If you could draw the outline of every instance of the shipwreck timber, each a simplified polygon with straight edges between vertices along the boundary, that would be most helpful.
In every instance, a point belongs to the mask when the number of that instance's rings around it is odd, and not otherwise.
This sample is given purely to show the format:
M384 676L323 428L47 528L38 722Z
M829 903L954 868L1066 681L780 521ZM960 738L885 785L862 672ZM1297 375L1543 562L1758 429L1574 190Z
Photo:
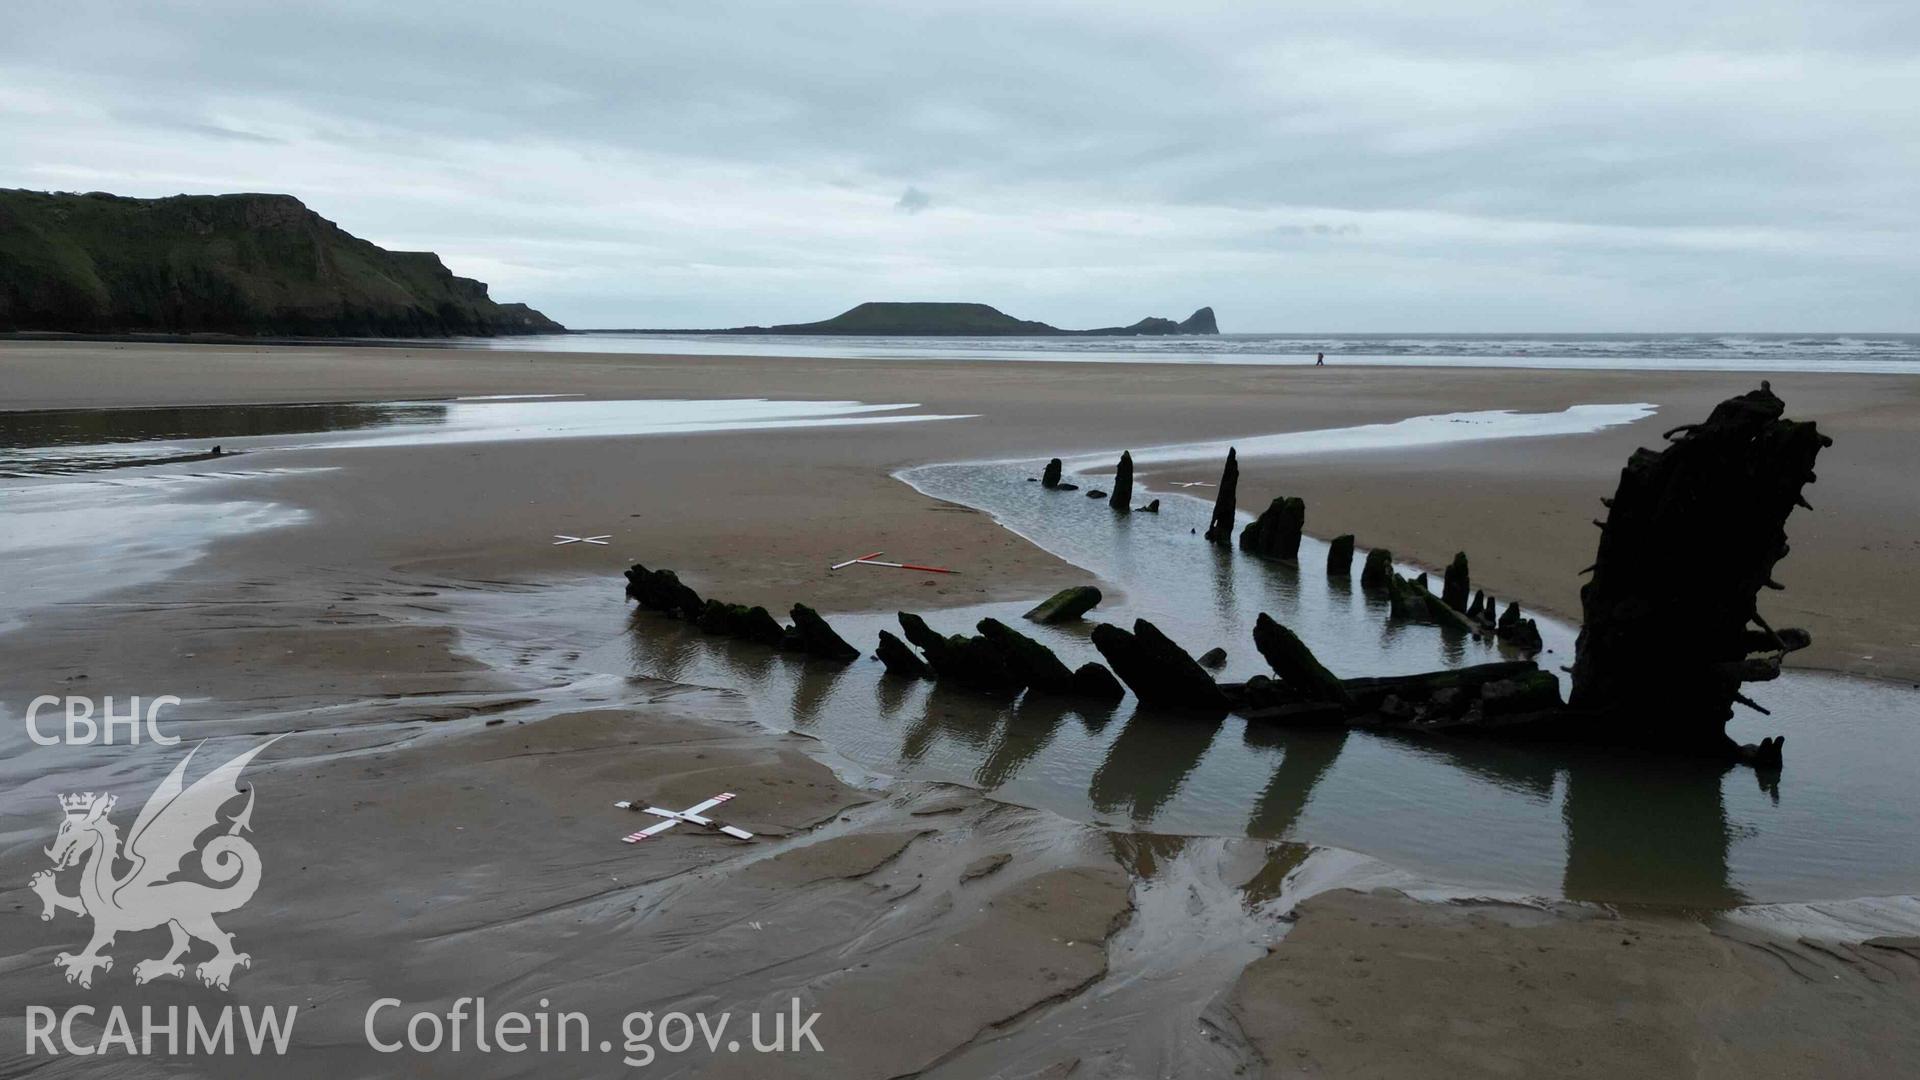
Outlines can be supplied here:
M1784 402L1763 382L1759 389L1719 403L1704 422L1672 429L1664 450L1637 450L1624 469L1604 523L1591 578L1581 590L1583 621L1576 648L1570 704L1623 742L1712 751L1732 745L1723 731L1735 703L1754 704L1741 693L1742 684L1777 678L1785 655L1811 643L1805 630L1771 628L1755 604L1761 589L1782 589L1772 576L1775 565L1789 553L1784 524L1795 507L1809 507L1801 489L1815 480L1814 459L1832 441L1812 423L1784 419Z
M1773 569L1788 552L1784 524L1811 482L1816 456L1832 442L1811 423L1784 419L1785 405L1766 382L1757 390L1720 403L1705 421L1671 430L1666 448L1633 453L1610 500L1591 579L1582 590L1583 614L1567 701L1556 676L1525 659L1390 677L1341 678L1327 669L1296 634L1264 614L1254 626L1254 644L1275 674L1220 684L1207 671L1225 661L1222 649L1199 661L1150 623L1094 626L1090 643L1108 661L1071 668L1039 641L992 618L980 621L975 635L938 635L915 613L899 613L904 640L882 631L876 656L894 675L937 680L1003 700L1033 694L1111 702L1126 684L1144 705L1212 716L1231 710L1259 722L1325 724L1539 741L1574 741L1778 767L1783 738L1739 747L1724 732L1735 703L1761 709L1741 692L1744 684L1777 678L1786 655L1811 643L1805 630L1771 627L1755 606L1761 588L1779 589ZM1434 624L1533 654L1543 647L1536 621L1471 585L1466 554L1455 555L1435 596L1423 575L1401 578L1388 551L1374 547L1365 557L1361 586L1388 601L1389 617ZM627 572L627 593L644 608L695 623L707 632L843 662L859 655L808 607L793 606L793 625L783 627L764 609L703 599L673 573L636 565ZM1243 550L1270 558L1296 559L1305 513L1300 499L1279 498L1239 536ZM1039 623L1072 623L1100 601L1097 588L1065 589L1025 614ZM1238 455L1229 451L1206 539L1228 545L1235 523ZM1351 574L1354 538L1341 535L1330 545L1329 578ZM1111 506L1130 510L1132 455L1122 454ZM1055 458L1039 482L1066 491Z
M1820 450L1832 443L1811 423L1784 419L1784 403L1764 381L1760 389L1722 402L1704 422L1673 429L1663 450L1639 450L1630 458L1611 500L1591 578L1582 590L1583 614L1568 700L1562 703L1557 678L1526 660L1392 678L1338 680L1338 693L1300 640L1265 618L1255 632L1278 675L1222 687L1238 711L1252 718L1341 723L1398 729L1578 741L1779 766L1783 737L1741 747L1724 733L1735 703L1761 708L1740 692L1743 684L1777 678L1786 655L1811 643L1805 630L1771 628L1755 606L1761 588L1780 589L1771 572L1788 551L1784 523L1795 507L1809 506L1801 494ZM1496 601L1482 594L1469 603L1465 556L1455 556L1442 598L1380 566L1392 605L1406 617L1492 627L1501 640L1531 652L1540 649L1539 628L1512 603L1495 619Z
M1239 473L1236 450L1230 447L1218 487L1213 513L1205 536L1207 542L1222 546L1231 546L1237 511L1237 487Z

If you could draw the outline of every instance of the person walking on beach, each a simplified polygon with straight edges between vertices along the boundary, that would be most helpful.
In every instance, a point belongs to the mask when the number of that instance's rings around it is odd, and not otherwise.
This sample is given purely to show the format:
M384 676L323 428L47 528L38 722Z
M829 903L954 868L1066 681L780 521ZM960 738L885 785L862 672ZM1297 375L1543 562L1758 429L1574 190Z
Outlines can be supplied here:
M1324 359L1324 353L1322 352L1317 354L1316 366L1325 366Z

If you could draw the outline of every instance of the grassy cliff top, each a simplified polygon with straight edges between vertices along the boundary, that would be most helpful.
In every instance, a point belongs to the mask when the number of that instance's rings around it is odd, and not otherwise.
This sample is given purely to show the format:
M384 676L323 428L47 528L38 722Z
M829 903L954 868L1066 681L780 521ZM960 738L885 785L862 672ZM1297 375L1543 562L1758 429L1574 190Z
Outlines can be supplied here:
M530 307L496 304L480 281L456 276L431 252L389 251L350 234L287 194L182 195L148 200L111 195L0 190L0 329L105 333L122 332L272 334L328 336L435 336L559 331L561 327Z

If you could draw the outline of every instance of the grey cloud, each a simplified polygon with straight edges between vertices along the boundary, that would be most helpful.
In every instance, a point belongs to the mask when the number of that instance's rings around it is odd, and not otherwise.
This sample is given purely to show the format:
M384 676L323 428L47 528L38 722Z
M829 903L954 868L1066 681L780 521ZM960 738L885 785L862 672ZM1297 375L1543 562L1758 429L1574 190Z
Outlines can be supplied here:
M909 6L842 0L808 4L585 0L534 16L506 0L342 0L294 6L227 0L129 5L101 0L18 0L0 45L0 185L102 187L139 193L274 187L301 195L344 226L378 241L465 253L498 287L580 325L635 323L638 311L677 304L675 322L743 323L805 317L900 291L992 298L1057 323L1099 325L1158 310L1317 289L1304 306L1353 323L1449 314L1455 327L1696 328L1705 320L1754 329L1856 320L1859 329L1910 329L1910 307L1888 283L1920 278L1920 210L1909 189L1920 155L1920 7L1861 0L1743 0L1508 3L1480 0L1425 7L1361 0L1255 5L1217 0L929 0Z

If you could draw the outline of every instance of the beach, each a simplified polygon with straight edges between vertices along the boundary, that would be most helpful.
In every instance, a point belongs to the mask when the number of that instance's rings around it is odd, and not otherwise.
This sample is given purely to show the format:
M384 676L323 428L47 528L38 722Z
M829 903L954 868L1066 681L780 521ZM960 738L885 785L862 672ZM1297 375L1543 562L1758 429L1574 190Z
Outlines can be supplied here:
M1747 374L1423 369L1343 369L635 356L415 349L14 343L7 346L0 387L16 409L182 404L416 399L495 394L692 398L757 397L923 403L929 411L973 417L889 431L780 433L722 449L698 439L661 447L644 471L624 469L590 444L532 449L563 456L526 462L534 501L510 491L484 501L467 500L465 482L406 485L404 479L356 488L354 499L393 498L448 526L426 542L403 516L368 512L383 558L450 559L491 574L577 565L570 552L536 552L503 542L535 517L593 506L601 521L619 520L633 551L699 575L727 569L751 602L776 602L803 586L823 607L882 604L900 584L871 576L820 578L817 567L865 552L876 541L969 565L972 595L1023 595L1074 575L985 523L929 509L887 475L929 461L1056 455L1388 422L1419 415L1490 409L1544 411L1597 402L1651 402L1660 410L1645 422L1574 438L1455 446L1410 453L1317 454L1307 463L1249 461L1242 506L1285 493L1308 499L1310 534L1354 533L1361 548L1380 546L1435 568L1465 549L1489 591L1577 619L1579 577L1597 542L1591 524L1630 452L1760 381ZM1811 498L1818 511L1794 518L1776 606L1814 634L1794 664L1900 679L1920 679L1919 583L1902 570L1919 549L1920 498L1904 474L1905 448L1920 425L1920 384L1904 376L1770 374L1793 415L1814 419L1836 440ZM1147 482L1217 481L1218 465L1142 472Z
M175 727L212 757L287 732L259 761L258 829L278 880L231 922L260 960L235 983L240 1000L303 1004L291 1075L358 1073L390 1063L359 1045L364 1002L380 996L442 1010L459 994L568 1002L612 1032L627 1009L771 1010L804 996L829 1053L780 1059L780 1075L1483 1075L1488 1072L1904 1075L1920 1057L1920 959L1910 930L1759 930L1732 914L1512 894L1310 844L1254 835L1169 835L1071 816L959 783L894 777L801 716L833 690L798 677L792 731L769 727L747 691L678 678L640 645L624 670L602 662L626 627L620 572L634 562L673 569L703 594L785 613L797 601L834 618L1032 602L1072 584L1114 585L969 505L929 498L895 475L925 465L1086 455L1382 424L1441 414L1647 403L1650 416L1587 433L1246 458L1240 508L1303 496L1310 536L1345 534L1435 570L1466 550L1477 587L1573 623L1602 508L1629 453L1759 383L1751 373L1231 366L534 353L393 347L0 342L0 399L11 410L407 401L545 394L587 401L741 399L902 405L897 422L620 436L259 448L168 470L212 474L177 497L187 504L273 503L299 517L210 536L182 568L142 573L140 550L117 554L129 583L86 582L83 598L32 608L0 640L10 793L1 806L6 1015L24 1002L88 1000L52 974L52 955L79 934L71 920L43 923L24 881L40 866L55 793L152 785L175 759L159 748L31 746L14 720L37 694L173 694L189 702ZM1833 437L1764 607L1774 625L1806 627L1814 642L1788 665L1895 684L1920 682L1919 490L1904 473L1920 423L1920 382L1902 374L1768 374L1789 412ZM758 842L745 846L686 827L628 847L616 798L689 806L724 789ZM1219 460L1142 466L1136 500L1210 496ZM688 1054L651 1065L665 1075L766 1075L752 1057ZM960 571L943 575L830 565L873 551ZM520 1076L533 1059L465 1056L465 1072ZM618 1055L567 1059L576 1075L620 1073ZM1475 993L1449 1006L1442 992L1462 971Z

